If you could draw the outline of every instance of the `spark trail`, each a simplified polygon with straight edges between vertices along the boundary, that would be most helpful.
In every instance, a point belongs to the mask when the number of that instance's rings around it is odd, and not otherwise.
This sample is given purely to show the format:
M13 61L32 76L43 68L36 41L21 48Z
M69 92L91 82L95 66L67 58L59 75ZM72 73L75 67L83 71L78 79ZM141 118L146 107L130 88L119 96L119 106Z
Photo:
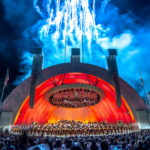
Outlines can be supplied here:
M67 58L69 59L71 47L77 47L81 48L82 37L83 37L84 47L84 49L86 49L85 53L85 57L89 56L88 57L88 61L90 61L89 58L92 59L92 51L95 50L95 45L93 48L92 44L97 45L97 47L101 45L101 42L106 35L109 29L107 27L105 30L101 24L96 24L95 19L96 15L95 14L95 0L93 0L91 5L90 0L63 0L65 1L60 0L54 1L56 0L34 0L34 7L36 10L40 15L42 19L42 25L38 27L38 33L40 41L43 43L43 50L45 55L52 54L50 55L56 58L60 61L59 59L63 57L64 55L65 47L65 43L67 47ZM103 12L110 0L103 0L101 8ZM46 59L46 67L50 65L50 60Z
M44 68L64 62L64 56L65 44L66 42L67 51L66 55L67 57L66 62L69 62L71 47L77 47L81 48L81 38L83 35L84 55L84 62L100 66L106 69L106 57L108 48L116 48L118 53L117 59L119 71L119 75L136 89L139 94L143 96L143 92L141 88L138 71L141 70L146 89L149 89L150 85L149 79L150 77L150 63L149 59L150 55L149 50L150 44L150 37L149 22L143 20L140 25L137 19L142 20L134 12L130 11L123 13L121 8L117 7L113 1L107 0L33 0L34 8L39 15L38 18L36 12L33 16L33 11L31 6L25 0L17 1L3 0L3 4L5 8L5 19L13 26L17 26L22 34L23 37L15 44L18 52L22 51L20 69L26 76L19 76L16 83L19 83L29 76L32 62L32 55L30 52L30 48L32 48L32 41L36 45L43 48L44 60ZM14 18L18 18L18 23L14 22ZM27 48L22 47L22 43L26 44ZM147 6L146 8L142 8L142 10L149 10ZM28 42L23 42L26 38ZM27 10L26 14L23 10ZM33 21L37 19L37 23ZM124 3L121 1L117 3ZM21 66L26 66L25 68Z

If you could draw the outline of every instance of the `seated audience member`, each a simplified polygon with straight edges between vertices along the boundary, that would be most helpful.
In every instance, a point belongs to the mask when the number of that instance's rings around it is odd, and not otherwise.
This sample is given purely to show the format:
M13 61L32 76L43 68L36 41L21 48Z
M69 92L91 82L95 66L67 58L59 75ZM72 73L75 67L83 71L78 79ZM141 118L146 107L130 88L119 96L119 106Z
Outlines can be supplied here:
M92 143L90 149L91 150L98 150L98 147L95 141L92 141Z
M134 150L147 150L144 146L143 142L142 141L138 141L138 145L136 149Z
M133 139L129 145L128 143L128 149L131 150L135 150L135 141Z
M72 144L74 145L72 145L70 150L84 150L80 144L76 142L74 143Z
M109 150L108 145L109 144L105 141L102 141L101 144L101 150Z

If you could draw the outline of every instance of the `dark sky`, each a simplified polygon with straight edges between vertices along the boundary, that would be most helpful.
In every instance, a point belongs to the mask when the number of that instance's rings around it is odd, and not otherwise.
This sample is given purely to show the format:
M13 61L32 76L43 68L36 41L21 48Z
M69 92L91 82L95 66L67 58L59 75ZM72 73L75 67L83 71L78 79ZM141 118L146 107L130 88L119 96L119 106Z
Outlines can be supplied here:
M10 10L9 7L9 3L7 4L8 6L8 10L6 5L5 7L1 1L0 2L0 66L2 73L1 71L0 77L4 77L5 72L8 67L10 71L10 82L13 82L16 78L16 76L24 74L24 73L20 71L20 67L24 67L22 66L20 66L21 58L20 56L26 47L26 43L25 43L27 39L24 39L25 42L23 43L19 43L20 44L22 44L22 49L18 50L18 44L18 43L21 38L22 40L22 32L29 26L33 25L36 20L36 16L38 20L38 17L32 6L32 3L29 2L23 5L28 5L29 9L31 9L30 12L32 14L30 17L34 16L33 17L32 19L27 19L25 16L26 12L27 11L23 10L18 14L18 13L12 15L11 12L15 11L19 11L17 10ZM12 5L12 2L15 1L15 2L18 0L10 0L10 5ZM9 16L10 13L11 20L5 17L7 16L5 15ZM30 49L29 43L30 44L28 40L27 43ZM5 0L7 1L9 0Z
M32 0L3 0L1 1L0 2L0 78L3 80L7 68L9 68L10 75L10 79L9 84L11 85L14 81L19 76L26 74L26 70L22 68L26 68L26 64L22 64L21 56L23 53L25 49L31 50L32 49L34 44L31 42L30 37L23 39L22 32L26 29L32 25L36 23L36 21L40 19L40 17L34 9L32 5ZM119 8L120 15L121 14L125 14L129 13L133 16L135 23L139 25L140 26L150 25L150 0L112 0L111 3L117 7ZM100 2L99 0L98 0L96 2L97 8ZM17 5L17 7L14 7L13 4ZM121 23L120 21L120 25L121 27Z

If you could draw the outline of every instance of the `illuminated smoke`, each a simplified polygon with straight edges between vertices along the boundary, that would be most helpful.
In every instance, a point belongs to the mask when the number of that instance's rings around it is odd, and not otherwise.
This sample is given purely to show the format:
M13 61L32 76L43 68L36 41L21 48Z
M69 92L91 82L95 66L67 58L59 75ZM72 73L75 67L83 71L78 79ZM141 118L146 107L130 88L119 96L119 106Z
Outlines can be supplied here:
M38 31L39 38L40 40L43 44L43 48L44 54L46 50L46 55L50 54L51 55L57 59L58 63L63 62L63 58L65 53L65 43L67 48L66 50L68 61L70 56L70 51L72 47L77 47L83 49L81 48L82 42L83 39L83 42L85 54L85 58L88 54L88 58L89 64L91 60L92 62L92 54L93 48L95 49L92 45L92 44L97 45L101 45L104 38L109 30L108 28L104 28L101 24L96 24L95 21L95 0L90 3L89 0L66 0L62 1L58 0L41 0L43 1L38 0L34 0L34 6L36 10L40 15L42 18L42 26L39 26ZM106 0L102 2L101 11L102 9L103 13L107 5L110 0ZM51 60L50 56L46 61L45 65L46 67L50 65L51 65L50 60Z
M106 68L106 64L107 48L117 48L118 54L117 59L119 71L120 76L129 83L142 95L142 89L140 83L140 78L139 71L140 69L143 78L146 90L148 91L150 86L149 77L150 79L150 60L149 62L150 54L149 50L150 44L150 36L149 23L143 19L143 24L141 25L134 21L140 16L136 16L129 12L121 14L119 9L109 0L39 0L33 0L34 8L41 18L37 22L34 15L32 16L33 10L32 6L27 3L32 3L32 1L20 0L22 1L14 0L12 1L8 0L4 0L3 4L5 8L5 18L8 22L14 26L19 25L17 30L24 27L22 34L29 41L34 41L38 46L42 45L44 57L44 68L57 64L64 63L65 42L66 40L67 54L67 62L69 62L71 47L77 47L81 48L81 38L83 33L84 57L85 63L90 63L101 67ZM29 69L32 62L32 56L29 52L25 53L23 49L22 42L25 45L30 46L30 43L22 41L20 38L20 44L16 46L18 51L23 51L22 63L28 65L28 67L21 71L25 73L30 70ZM22 82L25 78L21 78ZM14 17L17 18L15 22ZM141 9L145 10L144 8Z
M101 6L101 13L103 14L105 10L105 8L106 8L108 4L111 0L103 0Z
M84 0L34 0L34 7L40 15L42 19L40 21L36 26L38 34L39 41L41 41L43 45L43 52L45 56L44 67L46 67L64 62L65 44L67 48L66 50L67 62L69 62L70 54L72 47L79 47L81 50L82 40L82 36L83 38L84 59L86 63L90 63L98 65L102 67L106 68L106 57L108 48L116 48L118 51L118 64L120 75L139 91L141 91L140 86L139 76L138 72L142 69L141 65L136 63L141 63L142 59L138 56L143 52L147 50L147 47L143 48L141 46L140 40L141 36L144 32L136 29L137 27L134 22L134 19L130 17L130 14L120 15L118 9L112 5L109 5L110 0L101 0L100 7L96 8L96 1ZM143 74L144 78L148 78L147 71L143 70ZM131 77L134 73L134 79ZM145 27L144 30L148 30ZM133 30L137 30L136 32ZM147 34L149 35L149 31Z

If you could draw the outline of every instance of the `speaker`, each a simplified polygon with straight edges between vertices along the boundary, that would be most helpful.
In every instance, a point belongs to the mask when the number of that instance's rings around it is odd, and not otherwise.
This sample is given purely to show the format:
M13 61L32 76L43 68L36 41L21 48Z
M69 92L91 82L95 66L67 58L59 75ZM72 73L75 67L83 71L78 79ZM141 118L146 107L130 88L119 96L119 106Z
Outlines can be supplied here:
M30 108L33 108L34 104L35 93L37 78L38 80L38 75L41 70L42 70L43 58L42 53L42 49L40 48L35 50L36 53L34 54L32 66L31 82L30 91L29 104Z
M112 74L115 86L116 100L116 101L118 108L121 106L121 94L120 87L119 83L118 70L116 59L117 53L116 49L111 49L107 50L109 51L109 56L107 57L107 61L108 69L111 73Z

